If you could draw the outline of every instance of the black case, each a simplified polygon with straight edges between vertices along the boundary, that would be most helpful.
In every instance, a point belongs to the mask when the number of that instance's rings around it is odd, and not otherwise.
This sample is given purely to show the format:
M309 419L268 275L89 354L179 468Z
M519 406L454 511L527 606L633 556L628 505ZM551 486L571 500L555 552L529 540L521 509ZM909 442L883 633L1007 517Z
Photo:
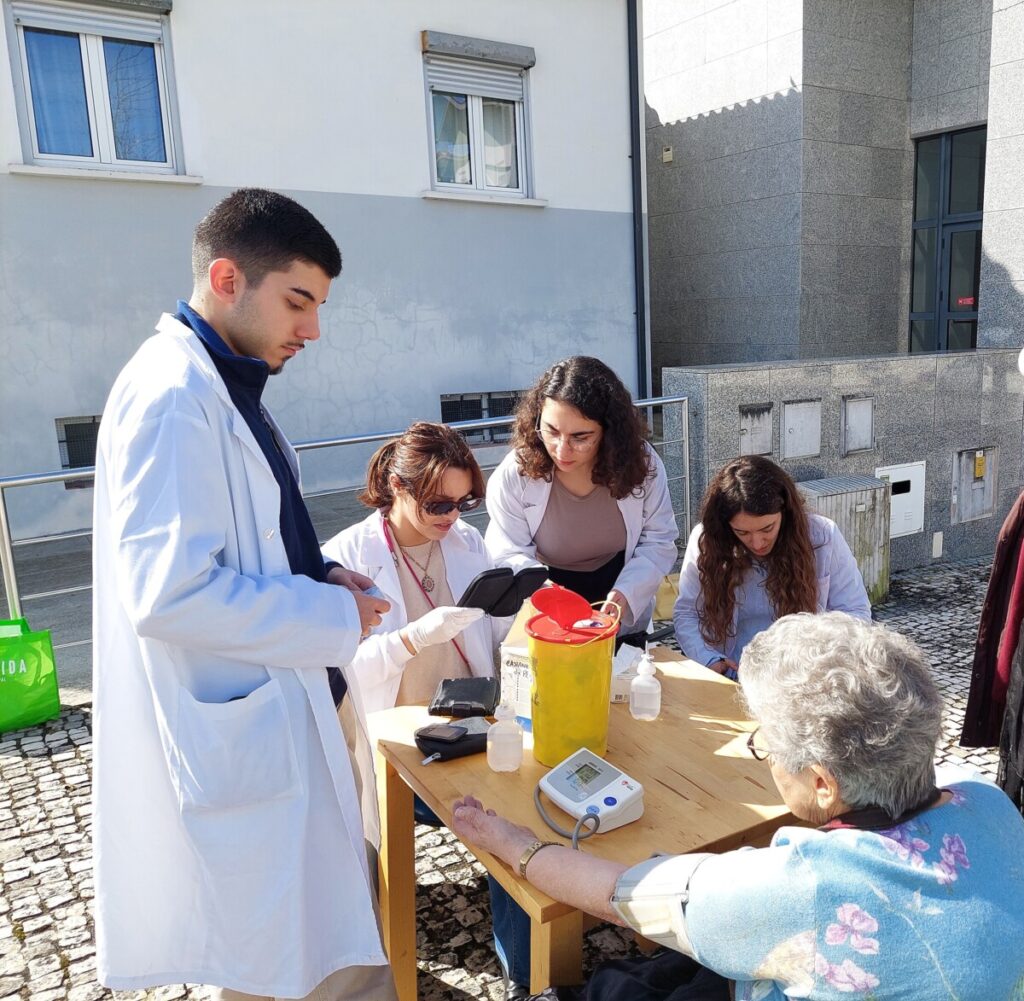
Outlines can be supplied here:
M497 677L470 677L466 678L442 679L427 709L430 715L464 718L478 716L492 716L499 700L500 684Z
M525 600L544 585L549 576L549 570L542 566L526 567L515 573L508 567L486 569L479 574L471 581L458 603L460 607L476 607L495 617L507 617L516 615Z
M443 741L419 736L426 727L414 732L414 739L417 747L427 756L438 754L438 760L444 761L486 751L487 731L477 733L468 733L454 741Z

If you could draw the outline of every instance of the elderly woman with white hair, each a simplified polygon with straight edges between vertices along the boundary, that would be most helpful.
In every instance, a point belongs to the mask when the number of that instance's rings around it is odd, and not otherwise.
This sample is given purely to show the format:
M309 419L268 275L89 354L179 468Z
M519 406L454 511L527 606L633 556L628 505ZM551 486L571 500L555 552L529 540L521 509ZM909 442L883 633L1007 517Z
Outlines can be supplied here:
M1024 1000L1024 821L999 788L971 780L938 790L933 763L942 706L922 651L911 642L885 627L837 613L787 615L750 641L743 654L739 675L743 698L757 726L747 745L756 758L767 760L785 804L807 827L783 827L766 848L744 848L726 853L655 857L628 868L556 845L537 848L536 834L503 819L471 797L455 803L453 828L460 837L496 855L554 898L618 924L628 925L671 950L649 959L603 966L581 991L552 991L550 996L578 998L738 999L953 998L963 1001Z

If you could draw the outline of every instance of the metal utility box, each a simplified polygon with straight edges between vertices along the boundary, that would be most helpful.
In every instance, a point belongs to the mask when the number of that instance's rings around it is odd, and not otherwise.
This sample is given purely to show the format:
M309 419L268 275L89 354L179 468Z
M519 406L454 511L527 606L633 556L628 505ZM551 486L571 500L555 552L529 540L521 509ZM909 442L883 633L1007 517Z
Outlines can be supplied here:
M873 397L844 397L842 404L842 456L856 452L874 449Z
M889 488L887 483L874 477L850 475L800 482L796 484L804 497L808 510L824 516L835 522L854 555L872 605L884 601L888 595L890 576Z
M740 426L739 455L771 455L773 450L773 405L770 403L757 405L745 405L740 407Z
M955 452L952 482L951 523L955 524L987 518L993 515L997 493L998 447L988 447Z
M821 453L821 399L783 402L783 420L781 450L783 459L816 456Z
M926 463L923 461L875 468L875 476L890 483L891 502L889 524L891 538L923 532L924 528L924 514Z

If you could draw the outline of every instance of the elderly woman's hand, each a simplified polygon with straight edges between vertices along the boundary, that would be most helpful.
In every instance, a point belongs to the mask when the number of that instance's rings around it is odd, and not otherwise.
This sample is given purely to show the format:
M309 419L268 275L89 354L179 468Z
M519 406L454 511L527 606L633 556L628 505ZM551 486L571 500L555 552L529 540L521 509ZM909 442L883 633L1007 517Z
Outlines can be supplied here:
M511 866L515 866L524 851L537 839L535 833L527 827L515 824L497 815L493 809L485 809L482 803L474 797L468 795L462 799L455 801L452 808L453 819L451 827L454 833L463 841L470 842L498 857Z

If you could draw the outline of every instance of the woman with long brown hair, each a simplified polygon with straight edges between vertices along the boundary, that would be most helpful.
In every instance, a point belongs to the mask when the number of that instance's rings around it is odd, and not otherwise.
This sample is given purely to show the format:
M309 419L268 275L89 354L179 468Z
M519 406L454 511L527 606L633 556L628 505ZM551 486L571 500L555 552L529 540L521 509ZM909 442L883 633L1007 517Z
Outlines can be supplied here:
M622 609L624 632L645 630L659 583L675 562L677 530L663 464L646 439L646 424L624 385L610 368L596 358L575 355L550 367L518 404L511 450L488 481L487 498L490 521L484 538L495 563L518 568L539 564L548 566L552 580L581 594L590 602L612 601Z
M799 612L842 611L868 621L871 617L870 604L855 559L834 521L805 510L803 499L791 477L770 459L754 455L736 458L716 472L703 498L701 521L690 535L680 575L680 589L674 612L675 633L685 655L734 679L740 656L749 640L784 615Z

